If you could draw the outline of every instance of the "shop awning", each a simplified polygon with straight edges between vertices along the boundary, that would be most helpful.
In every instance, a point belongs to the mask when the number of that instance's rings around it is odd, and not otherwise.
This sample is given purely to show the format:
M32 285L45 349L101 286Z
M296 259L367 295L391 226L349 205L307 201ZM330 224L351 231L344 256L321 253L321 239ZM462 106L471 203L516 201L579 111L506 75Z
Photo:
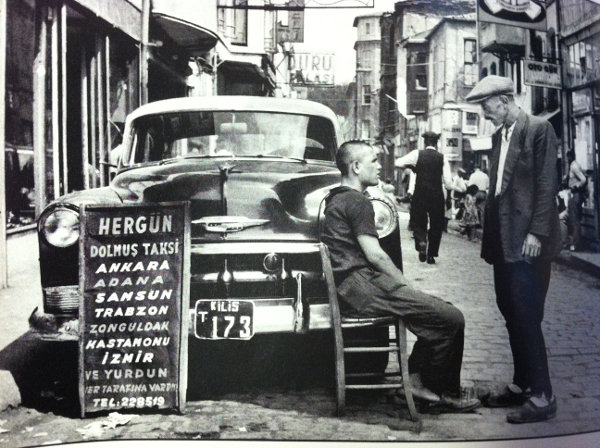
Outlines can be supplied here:
M265 61L266 55L262 54L241 54L232 52L230 53L219 54L222 59L218 66L218 70L221 71L227 72L235 76L248 77L254 80L266 83L273 88L276 86L274 79L266 73L262 67L265 65Z
M173 41L183 48L192 56L198 56L213 48L218 41L218 37L217 33L209 29L174 16L169 15L161 12L159 13L153 11L153 18L169 36Z
M519 45L511 43L505 43L494 41L486 45L481 48L481 52L485 52L490 53L499 58L504 59L510 61L515 61L524 57L525 53L525 45Z

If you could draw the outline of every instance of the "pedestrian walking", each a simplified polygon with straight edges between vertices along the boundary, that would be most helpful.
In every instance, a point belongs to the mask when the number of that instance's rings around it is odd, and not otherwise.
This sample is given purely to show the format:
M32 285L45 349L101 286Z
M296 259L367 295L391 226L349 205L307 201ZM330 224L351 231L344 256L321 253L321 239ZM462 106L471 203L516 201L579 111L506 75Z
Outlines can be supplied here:
M419 252L419 261L435 265L435 259L438 255L444 224L445 208L444 189L453 190L452 178L449 164L445 157L437 151L437 144L440 134L428 131L422 134L426 148L412 151L406 155L397 159L395 163L396 167L403 168L409 166L413 167L416 174L415 188L411 203L411 226L415 240L415 249Z
M334 189L326 199L324 225L321 240L328 246L342 312L346 315L368 317L387 315L396 315L402 318L410 331L417 336L409 361L410 380L415 397L431 402L424 411L443 412L466 412L476 408L481 404L477 398L461 398L460 377L464 339L464 316L456 307L438 298L414 289L380 245L375 225L373 208L367 197L363 194L367 187L377 185L380 167L375 149L364 141L351 141L343 144L337 152L336 163L342 175L341 186Z
M570 251L580 250L580 243L582 208L583 203L587 197L587 179L581 167L575 158L575 154L573 150L567 151L567 158L569 165L568 178L567 182L571 193L568 206L568 221L571 238Z
M486 202L481 256L493 266L497 305L506 322L514 367L513 380L501 392L490 394L486 401L488 407L520 406L506 416L510 423L534 422L547 420L555 416L557 407L550 380L545 343L541 325L543 318L545 300L551 274L551 258L560 251L560 234L556 200L557 189L556 154L557 140L554 130L547 120L527 114L514 103L513 81L507 78L491 75L481 79L467 96L467 101L480 103L486 118L499 128L492 137L490 193Z

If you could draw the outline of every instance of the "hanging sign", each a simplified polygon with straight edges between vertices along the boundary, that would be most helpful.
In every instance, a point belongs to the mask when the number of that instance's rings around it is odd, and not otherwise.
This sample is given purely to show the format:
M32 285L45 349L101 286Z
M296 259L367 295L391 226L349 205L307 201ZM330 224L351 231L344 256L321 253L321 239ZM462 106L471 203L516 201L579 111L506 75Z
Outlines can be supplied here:
M478 20L482 22L488 22L524 28L546 31L546 15L545 4L539 1L529 0L477 0L478 10Z
M556 89L561 89L562 85L561 80L560 65L531 60L523 60L523 67L524 83L528 85L546 87Z
M127 409L146 410L184 410L187 376L187 334L189 299L188 285L190 232L189 205L185 203L166 203L153 205L119 206L87 206L82 209L80 237L80 289L84 298L80 309L79 370L79 391L82 417L89 413Z
M311 85L314 86L334 86L334 68L335 54L307 53L295 53L290 56L289 64L290 78L290 85L303 86Z

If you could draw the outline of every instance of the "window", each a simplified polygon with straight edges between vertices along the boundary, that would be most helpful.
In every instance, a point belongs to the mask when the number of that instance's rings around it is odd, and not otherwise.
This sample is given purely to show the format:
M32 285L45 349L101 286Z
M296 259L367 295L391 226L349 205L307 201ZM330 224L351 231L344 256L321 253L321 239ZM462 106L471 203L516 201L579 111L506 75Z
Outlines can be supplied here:
M245 0L218 0L217 11L218 30L225 35L225 37L229 38L232 44L241 45L247 45L247 9L242 9L248 2ZM233 6L241 8L230 8Z
M362 104L365 105L370 105L371 103L371 86L369 85L363 85L362 90Z
M469 86L474 85L477 80L477 65L476 42L474 39L464 39L464 84Z
M365 25L365 33L366 35L370 35L371 28L371 24L368 22L366 22Z
M423 51L419 50L414 50L409 53L409 66L408 70L410 74L410 79L414 79L414 84L413 89L421 91L427 90L428 85L427 80L427 53Z
M304 115L272 112L248 111L227 112L223 111L185 111L144 116L137 118L133 124L133 136L131 145L123 159L126 164L130 161L133 153L133 163L141 163L187 157L202 157L239 156L309 158L320 160L333 160L335 141L334 129L330 121L321 117Z

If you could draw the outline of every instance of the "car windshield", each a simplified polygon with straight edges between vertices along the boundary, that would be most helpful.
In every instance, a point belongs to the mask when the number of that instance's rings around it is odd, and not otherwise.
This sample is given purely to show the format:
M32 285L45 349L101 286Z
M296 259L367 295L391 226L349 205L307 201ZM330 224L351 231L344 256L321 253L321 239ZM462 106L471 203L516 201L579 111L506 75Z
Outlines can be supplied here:
M193 112L168 113L139 117L133 124L132 149L129 160L133 163L151 162L177 158L235 156L280 157L300 159L333 160L335 152L335 134L331 121L323 117L267 112L225 112L197 111Z

